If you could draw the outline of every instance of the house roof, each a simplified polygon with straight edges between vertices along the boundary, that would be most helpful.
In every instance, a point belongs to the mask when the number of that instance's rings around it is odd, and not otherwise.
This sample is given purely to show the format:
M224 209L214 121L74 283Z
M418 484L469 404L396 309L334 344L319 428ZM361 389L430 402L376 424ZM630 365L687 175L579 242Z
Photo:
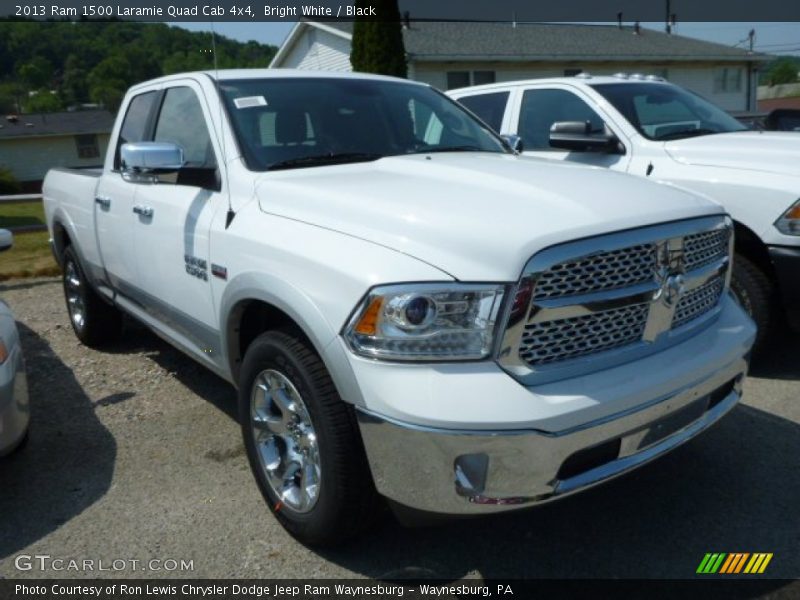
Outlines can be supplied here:
M681 61L761 62L771 60L767 55L719 44L643 28L635 35L633 26L599 25L534 23L462 22L412 22L410 28L403 30L405 47L411 59L419 61L446 60L515 61ZM335 30L344 37L352 38L352 22L330 21L322 23L307 21L308 25ZM290 36L284 44L289 44L295 40Z
M73 135L110 133L113 127L115 116L107 110L82 110L84 111L29 114L18 115L15 122L11 115L0 116L0 140L27 137L48 137Z

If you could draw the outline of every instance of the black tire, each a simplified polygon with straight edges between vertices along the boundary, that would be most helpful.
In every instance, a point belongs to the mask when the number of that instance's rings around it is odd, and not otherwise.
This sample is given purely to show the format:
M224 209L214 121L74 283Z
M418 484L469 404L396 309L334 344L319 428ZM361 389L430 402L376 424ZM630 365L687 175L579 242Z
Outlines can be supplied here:
M72 247L68 246L64 251L62 280L69 319L75 334L82 343L91 347L101 346L118 338L122 327L122 316L119 310L102 299L91 286L86 278L76 254Z
M252 472L271 511L286 530L303 543L310 545L330 545L340 543L354 536L369 525L379 506L378 496L373 483L352 407L342 401L322 361L305 340L294 331L275 331L262 334L254 340L246 351L241 372L239 394L239 416L245 445ZM315 433L319 472L317 497L314 504L305 510L294 510L285 495L281 499L271 483L265 459L258 453L267 452L271 437L273 445L283 440L264 428L257 433L253 413L262 410L256 403L263 402L266 407L271 400L261 400L261 393L267 398L271 396L256 385L265 383L264 373L274 377L275 372L295 387L289 392L298 394ZM298 471L295 475L298 490L305 475ZM272 413L274 419L280 419L286 412Z
M758 352L762 349L771 333L774 323L774 287L768 276L750 260L740 254L736 254L731 282L731 290L739 303L755 322L758 328L754 351Z

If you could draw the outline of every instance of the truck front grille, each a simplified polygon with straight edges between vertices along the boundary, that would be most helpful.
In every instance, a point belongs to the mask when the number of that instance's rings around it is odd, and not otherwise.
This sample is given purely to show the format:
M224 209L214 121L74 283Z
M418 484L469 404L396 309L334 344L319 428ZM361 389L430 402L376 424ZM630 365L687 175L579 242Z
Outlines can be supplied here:
M631 360L653 348L664 347L678 339L666 334L681 327L680 337L706 321L716 311L725 290L732 242L730 220L724 217L708 217L593 238L550 248L539 253L530 260L518 287L518 294L529 293L528 310L509 318L498 356L499 363L523 377L576 365L586 365L586 369L603 368L604 360L617 360L627 349Z
M650 304L639 304L618 309L599 312L594 314L530 324L525 326L519 353L521 358L529 365L541 365L576 358L626 345L641 339L646 323Z

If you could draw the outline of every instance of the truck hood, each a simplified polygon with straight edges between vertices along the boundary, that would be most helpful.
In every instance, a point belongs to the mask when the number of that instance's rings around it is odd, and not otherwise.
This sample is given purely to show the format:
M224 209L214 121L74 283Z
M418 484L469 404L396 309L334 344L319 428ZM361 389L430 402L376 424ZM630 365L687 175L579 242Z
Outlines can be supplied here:
M516 281L528 259L539 250L558 243L614 231L723 212L720 206L693 194L663 184L595 168L500 154L478 153L445 153L384 158L373 162L266 172L256 180L256 194L262 211L343 233L411 255L463 281Z
M665 150L677 162L692 165L719 167L797 176L800 171L800 134L791 132L744 131L703 136L673 141L665 143Z

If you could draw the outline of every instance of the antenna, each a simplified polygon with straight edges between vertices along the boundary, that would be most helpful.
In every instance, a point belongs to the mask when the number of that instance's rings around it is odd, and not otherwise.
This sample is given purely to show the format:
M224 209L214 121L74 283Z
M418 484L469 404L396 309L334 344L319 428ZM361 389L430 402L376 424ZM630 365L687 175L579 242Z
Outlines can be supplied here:
M219 112L219 128L221 140L222 160L228 184L227 194L228 208L226 216L225 230L229 227L235 215L231 205L230 184L227 171L227 156L225 140L225 132L223 126L223 110L222 106L223 98L220 88L219 77L219 73L216 48L214 23L212 19L210 23L212 42L212 49L215 77L215 84L217 89Z

